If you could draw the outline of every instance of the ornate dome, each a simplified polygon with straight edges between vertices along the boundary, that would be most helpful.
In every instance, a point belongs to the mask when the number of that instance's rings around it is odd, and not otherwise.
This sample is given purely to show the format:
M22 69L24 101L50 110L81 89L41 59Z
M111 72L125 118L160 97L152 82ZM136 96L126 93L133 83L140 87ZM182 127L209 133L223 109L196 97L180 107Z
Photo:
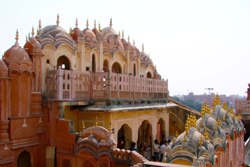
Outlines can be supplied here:
M84 35L82 31L77 27L76 27L70 32L70 36L76 41L78 40L78 37L84 37Z
M177 139L172 141L167 148L167 152L165 153L163 161L166 162L173 162L178 159L190 162L192 165L194 161L199 161L203 160L207 163L209 163L213 164L214 149L212 144L207 140L205 138L196 128L192 127L188 130L188 133L184 132L177 137ZM193 158L198 158L196 159Z
M48 44L55 45L53 46L57 47L64 43L68 44L72 49L76 49L76 45L74 40L72 38L64 29L59 26L55 25L50 25L41 29L38 34L37 38L40 43L41 43L42 47L43 47Z
M88 29L84 29L83 32L86 40L88 41L92 41L96 40L96 36L93 31L87 28Z
M59 26L55 25L49 25L45 27L40 30L39 31L38 35L40 38L44 38L45 36L49 34L50 35L54 37L55 37L55 35L61 32L67 34L68 34L64 29Z
M26 42L26 45L25 43L24 48L27 52L29 54L36 53L34 52L38 53L37 52L41 53L42 51L41 49L42 47L39 41L33 36Z
M32 70L32 63L30 58L28 54L25 50L25 49L21 47L18 43L18 30L16 33L16 41L15 45L11 47L11 48L6 51L3 57L3 59L7 65L10 70L15 69L15 70L26 71L24 70L31 72Z
M4 61L2 60L0 60L0 77L7 77L8 75L8 68Z

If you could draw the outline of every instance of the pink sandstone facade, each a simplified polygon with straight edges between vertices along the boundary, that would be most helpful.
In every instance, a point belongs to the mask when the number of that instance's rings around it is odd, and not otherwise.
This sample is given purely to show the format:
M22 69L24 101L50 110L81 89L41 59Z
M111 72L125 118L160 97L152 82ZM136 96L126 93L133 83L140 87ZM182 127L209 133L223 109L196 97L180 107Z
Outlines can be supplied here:
M86 167L107 166L169 166L169 167L190 165L207 166L224 166L228 163L232 166L241 166L243 162L241 152L243 141L244 131L239 120L235 123L236 119L228 113L222 112L228 119L226 129L223 133L221 128L215 128L214 116L208 115L212 125L207 125L211 135L218 131L219 135L212 136L208 139L202 138L202 144L198 148L196 137L200 138L202 131L196 132L188 133L189 137L195 140L195 150L204 149L203 153L183 160L186 155L194 155L189 153L190 149L178 152L173 141L164 163L149 161L137 152L127 150L133 140L139 145L145 143L152 146L153 139L159 139L163 136L172 136L176 131L180 133L185 130L185 121L190 113L200 117L199 113L168 99L168 81L161 78L149 56L144 51L144 46L141 52L135 45L124 39L124 35L120 36L112 27L112 19L109 27L97 29L95 24L93 30L89 29L88 21L84 30L80 29L76 20L76 27L68 33L59 26L59 16L56 24L43 27L39 24L37 35L36 36L33 29L23 48L18 42L19 37L17 31L15 44L5 52L3 58L0 62L0 166L13 167L50 167L54 166L63 167L75 167L82 166ZM125 148L117 149L120 139L125 140ZM214 144L213 140L219 142L218 146ZM181 141L178 137L175 141Z

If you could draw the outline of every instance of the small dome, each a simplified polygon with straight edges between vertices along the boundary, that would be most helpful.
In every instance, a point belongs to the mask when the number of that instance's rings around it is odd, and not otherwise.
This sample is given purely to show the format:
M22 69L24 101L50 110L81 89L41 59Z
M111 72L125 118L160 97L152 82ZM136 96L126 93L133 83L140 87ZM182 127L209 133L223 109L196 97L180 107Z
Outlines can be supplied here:
M25 49L20 46L16 44L6 51L3 57L3 59L9 68L11 65L12 64L27 64L28 66L32 66L32 63L30 58L28 54L25 50Z
M70 36L76 41L78 40L78 37L84 37L84 35L82 31L77 27L75 28L70 32Z
M102 29L101 33L104 39L106 36L106 35L111 34L117 34L117 32L111 27L107 27Z
M0 60L0 77L7 77L8 75L8 68L4 61L2 60Z
M98 36L102 33L100 32L95 26L92 30L95 35Z
M83 30L84 35L86 40L91 41L92 41L96 40L96 36L93 31L87 28Z
M66 33L64 34L68 34L64 29L56 25L51 25L47 26L43 28L40 30L38 35L40 38L44 38L47 34L49 34L54 37L55 37L55 35L61 32Z
M24 48L27 52L29 54L36 52L40 52L41 54L42 50L41 49L42 47L40 43L35 37L31 37L26 43L24 46Z

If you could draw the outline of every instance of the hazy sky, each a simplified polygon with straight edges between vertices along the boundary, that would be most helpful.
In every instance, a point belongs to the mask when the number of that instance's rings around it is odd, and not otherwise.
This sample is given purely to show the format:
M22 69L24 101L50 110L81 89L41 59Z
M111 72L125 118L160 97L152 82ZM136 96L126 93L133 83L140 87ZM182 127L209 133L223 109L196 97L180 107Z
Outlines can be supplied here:
M8 1L1 1L0 19L1 23L0 30L0 51L1 55L15 43L15 33L18 28L20 36L19 42L23 46L25 43L25 37L30 32L33 25L37 30L39 18L42 22L42 26L56 24L56 15L60 14L60 26L68 31L70 27L74 28L76 18L78 18L79 26L83 30L86 26L86 20L89 18L90 28L93 27L94 19L101 23L102 28L109 26L110 16L113 20L113 28L118 31L124 31L126 37L130 35L131 42L134 38L137 47L140 49L143 42L144 44L146 53L149 53L160 74L164 79L168 79L169 85L170 95L185 94L192 91L196 94L209 93L205 88L210 87L214 88L214 93L231 95L229 94L235 94L244 95L250 80L250 0L154 0L90 0L86 1L82 0L39 0L25 0L19 1L10 0Z

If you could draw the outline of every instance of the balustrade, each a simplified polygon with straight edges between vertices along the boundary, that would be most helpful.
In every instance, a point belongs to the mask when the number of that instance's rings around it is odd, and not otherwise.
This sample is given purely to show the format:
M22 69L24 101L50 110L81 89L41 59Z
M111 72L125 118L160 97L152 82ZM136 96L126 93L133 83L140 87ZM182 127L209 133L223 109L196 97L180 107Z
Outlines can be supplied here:
M119 99L125 99L129 100L140 99L152 99L167 98L168 86L167 81L133 76L131 75L125 74L109 73L105 72L101 73L86 73L69 70L56 69L58 70L54 70L48 71L46 79L46 96L48 99L63 100L89 100L91 99L96 100Z

